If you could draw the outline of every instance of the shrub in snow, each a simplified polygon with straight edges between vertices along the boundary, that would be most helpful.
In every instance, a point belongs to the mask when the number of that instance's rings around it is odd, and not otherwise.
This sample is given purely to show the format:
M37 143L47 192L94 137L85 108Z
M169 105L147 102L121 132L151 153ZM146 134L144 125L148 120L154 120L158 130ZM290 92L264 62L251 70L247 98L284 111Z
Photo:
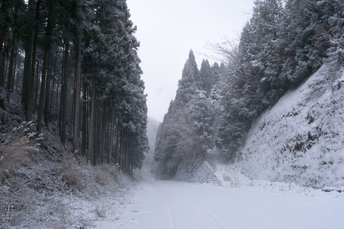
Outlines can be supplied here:
M19 127L13 128L13 130L7 134L5 140L0 146L0 166L3 170L0 171L10 170L14 170L19 168L22 166L26 166L33 163L35 160L35 155L39 150L38 146L40 145L40 141L43 139L43 135L39 135L32 131L34 126L34 122L28 122L30 123L23 122Z

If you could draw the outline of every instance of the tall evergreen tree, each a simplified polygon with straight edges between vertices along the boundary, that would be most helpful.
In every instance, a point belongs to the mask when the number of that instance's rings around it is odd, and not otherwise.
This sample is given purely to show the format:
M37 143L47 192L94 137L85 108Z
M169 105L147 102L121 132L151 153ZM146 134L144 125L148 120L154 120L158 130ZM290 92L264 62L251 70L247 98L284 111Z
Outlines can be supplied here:
M203 60L201 64L200 72L201 88L203 90L207 92L207 94L209 94L212 86L213 85L215 80L213 78L214 76L208 60Z
M197 90L201 89L201 83L200 79L199 72L193 51L191 50L190 49L189 56L189 57L185 64L182 73L182 77L180 81L179 79L178 86L176 97L176 102L179 103L185 103L189 102L196 91Z
M186 62L182 74L182 78L179 83L175 100L171 102L168 111L158 131L155 152L155 158L158 163L158 169L157 174L160 178L167 179L174 178L179 172L193 174L202 163L209 158L208 152L213 150L215 142L215 120L216 112L214 108L215 101L214 97L210 98L211 93L211 89L219 77L220 68L217 64L212 68L207 60L203 60L201 71L197 70L197 65L192 51L190 51L189 58ZM205 88L209 91L204 90Z

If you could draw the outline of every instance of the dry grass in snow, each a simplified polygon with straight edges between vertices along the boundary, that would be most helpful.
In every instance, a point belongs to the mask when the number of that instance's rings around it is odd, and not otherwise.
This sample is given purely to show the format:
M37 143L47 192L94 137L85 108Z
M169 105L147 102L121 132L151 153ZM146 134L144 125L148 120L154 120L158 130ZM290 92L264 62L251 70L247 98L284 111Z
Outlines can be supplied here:
M110 221L118 219L119 214L123 209L133 184L129 178L120 173L119 169L114 165L89 166L84 163L79 164L72 156L60 143L58 136L48 131L38 134L34 132L35 123L23 123L1 137L0 152L0 201L3 206L12 206L10 211L2 207L0 211L0 223L12 228L92 228L99 221L106 220Z

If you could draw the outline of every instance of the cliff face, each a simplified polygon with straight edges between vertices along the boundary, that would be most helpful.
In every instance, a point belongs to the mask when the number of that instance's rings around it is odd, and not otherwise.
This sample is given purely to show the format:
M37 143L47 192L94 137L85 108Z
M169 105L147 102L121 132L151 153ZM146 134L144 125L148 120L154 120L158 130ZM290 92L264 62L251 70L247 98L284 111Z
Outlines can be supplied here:
M297 89L288 93L280 99L276 105L262 115L256 122L251 129L245 144L236 163L244 174L253 179L261 179L273 181L290 182L316 187L331 186L344 186L344 78L343 69L337 69L330 64L326 64Z

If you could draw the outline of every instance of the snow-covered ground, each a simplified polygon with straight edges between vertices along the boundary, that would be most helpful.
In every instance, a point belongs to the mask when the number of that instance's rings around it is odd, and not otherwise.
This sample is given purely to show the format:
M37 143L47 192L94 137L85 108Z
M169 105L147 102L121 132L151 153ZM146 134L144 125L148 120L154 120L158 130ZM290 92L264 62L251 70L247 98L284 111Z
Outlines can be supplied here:
M174 181L156 181L145 178L146 174L141 174L146 181L140 181L133 186L129 195L123 202L123 208L112 217L109 213L103 220L93 223L100 229L187 229L193 228L202 229L232 228L237 229L329 229L344 229L344 190L326 192L322 190L299 186L293 183L283 183L260 180L251 180L240 172L240 168L223 164L217 164L214 168L214 173L218 179L217 183L205 183Z
M344 229L344 194L336 192L325 193L320 190L302 188L295 185L289 185L278 183L264 182L259 185L252 185L237 183L236 187L229 185L222 186L211 184L190 183L173 181L147 181L141 183L136 187L136 191L130 199L125 210L116 216L117 221L106 221L98 222L97 228L110 229L116 228L121 229L188 229L192 228L203 229L229 228L244 229L285 229L303 229L307 228L316 229Z

